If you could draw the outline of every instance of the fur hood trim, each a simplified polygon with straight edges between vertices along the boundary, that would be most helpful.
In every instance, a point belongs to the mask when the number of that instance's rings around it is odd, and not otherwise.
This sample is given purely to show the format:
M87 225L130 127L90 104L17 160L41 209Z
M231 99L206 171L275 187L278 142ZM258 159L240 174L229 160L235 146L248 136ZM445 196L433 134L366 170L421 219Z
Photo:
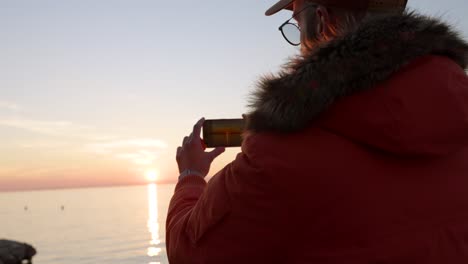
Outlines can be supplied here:
M270 131L279 132L294 132L306 127L313 121L335 101L341 97L348 96L371 88L377 84L389 78L403 66L418 57L431 54L445 56L451 59L466 70L468 59L468 44L446 24L435 19L411 13L405 13L364 20L356 30L325 44L309 54L296 57L286 64L281 72L275 76L271 75L261 78L251 98L250 103L251 112L247 116L247 130L254 132Z

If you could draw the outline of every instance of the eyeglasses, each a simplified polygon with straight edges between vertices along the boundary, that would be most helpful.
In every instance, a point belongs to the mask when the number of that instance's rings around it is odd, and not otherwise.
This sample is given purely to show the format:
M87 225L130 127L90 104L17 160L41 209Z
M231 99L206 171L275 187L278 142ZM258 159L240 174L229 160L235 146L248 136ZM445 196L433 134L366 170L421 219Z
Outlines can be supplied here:
M307 8L318 6L314 4L310 4L305 7L295 14L289 19L282 24L279 28L283 36L288 43L294 46L299 46L301 43L300 35L301 33L299 25L296 23L289 22L293 19Z

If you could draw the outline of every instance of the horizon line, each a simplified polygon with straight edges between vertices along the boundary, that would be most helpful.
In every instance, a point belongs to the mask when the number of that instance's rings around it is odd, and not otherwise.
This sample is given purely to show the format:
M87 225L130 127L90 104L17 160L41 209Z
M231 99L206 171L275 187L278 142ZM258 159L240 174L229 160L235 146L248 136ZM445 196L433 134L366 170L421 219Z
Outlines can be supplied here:
M123 187L140 186L152 184L159 185L167 185L176 184L176 182L164 181L165 182L161 182L133 183L114 184L92 185L73 186L53 187L44 187L20 189L8 190L0 190L0 194L7 193L31 192L52 191L66 190L83 189L107 188L118 187Z

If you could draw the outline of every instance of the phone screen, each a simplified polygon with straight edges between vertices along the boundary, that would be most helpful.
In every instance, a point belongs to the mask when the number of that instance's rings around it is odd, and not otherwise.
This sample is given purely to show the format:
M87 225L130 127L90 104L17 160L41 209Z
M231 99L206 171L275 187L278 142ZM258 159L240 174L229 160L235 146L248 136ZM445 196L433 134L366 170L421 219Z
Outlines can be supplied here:
M245 123L245 119L218 119L216 120L205 120L203 127L203 139L207 147L237 147L241 146L242 142L242 138L241 136L244 129Z

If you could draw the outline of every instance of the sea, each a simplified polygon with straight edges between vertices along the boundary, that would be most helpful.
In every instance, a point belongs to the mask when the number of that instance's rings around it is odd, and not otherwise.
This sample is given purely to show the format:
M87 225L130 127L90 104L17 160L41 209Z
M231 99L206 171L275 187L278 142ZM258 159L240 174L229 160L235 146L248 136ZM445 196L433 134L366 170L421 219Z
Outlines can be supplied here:
M169 202L176 185L163 185L149 184L140 186L73 189L0 193L0 239L9 239L31 244L36 248L37 254L33 259L34 264L104 264L108 263L131 264L161 264L168 263L166 251L165 236L165 223Z

